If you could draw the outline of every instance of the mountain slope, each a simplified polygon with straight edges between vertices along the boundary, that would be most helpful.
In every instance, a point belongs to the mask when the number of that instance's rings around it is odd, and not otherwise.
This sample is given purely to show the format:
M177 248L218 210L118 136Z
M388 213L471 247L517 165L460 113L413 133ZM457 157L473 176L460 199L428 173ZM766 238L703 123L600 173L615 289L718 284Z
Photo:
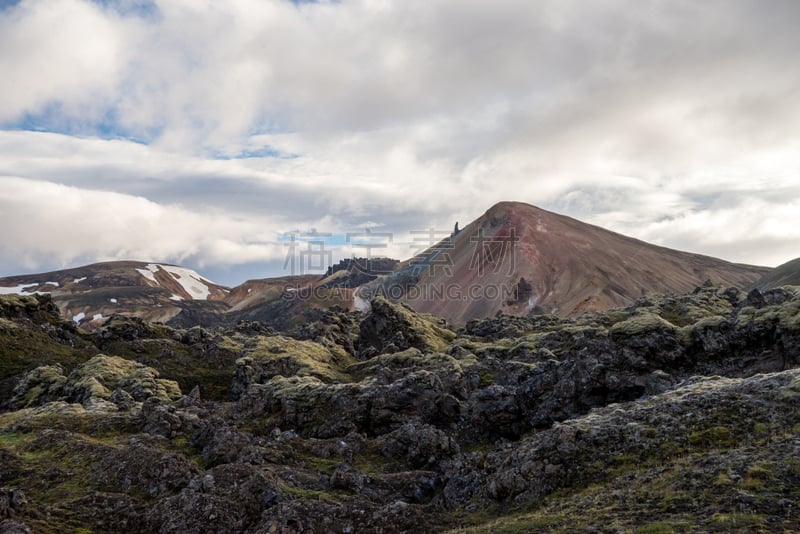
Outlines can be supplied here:
M781 265L770 271L750 287L762 290L789 285L796 285L800 286L800 258L797 258Z
M103 318L116 313L139 316L151 321L166 321L180 312L186 303L194 301L220 301L226 298L230 290L206 279L194 271L174 265L133 261L112 261L47 273L24 275L0 278L0 294L16 294L27 295L39 293L50 293L66 318L83 325L102 322Z
M767 268L729 263L715 258L668 249L625 236L523 203L503 202L492 207L482 216L444 242L403 263L394 274L382 280L382 289L393 295L402 290L402 300L418 311L441 316L455 324L493 315L499 311L519 315L539 310L565 316L630 304L642 296L660 292L686 292L710 279L715 284L746 287L768 272Z
M95 264L53 272L0 278L0 294L16 294L21 295L50 294L64 316L86 330L93 330L101 326L108 317L115 314L142 318L147 321L168 323L174 326L190 327L195 325L212 326L235 323L241 320L259 320L282 328L299 327L322 310L336 307L347 309L354 307L352 281L363 280L364 274L355 275L347 270L340 270L331 276L301 275L249 280L231 289L214 283L192 270L169 264L132 261L116 261Z

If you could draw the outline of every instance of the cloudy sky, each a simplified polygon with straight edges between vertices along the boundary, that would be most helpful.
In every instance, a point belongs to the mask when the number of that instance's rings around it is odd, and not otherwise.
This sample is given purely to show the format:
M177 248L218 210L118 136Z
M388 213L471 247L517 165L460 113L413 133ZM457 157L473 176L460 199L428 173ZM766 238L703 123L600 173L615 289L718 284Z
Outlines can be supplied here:
M222 284L282 273L288 249L285 232L328 232L337 256L349 256L345 233L369 230L394 235L386 251L399 258L412 254L412 229L450 229L457 219L464 225L499 200L522 200L659 244L747 263L777 265L800 254L800 1L503 0L353 0L305 2L282 0L0 0L0 275L44 271L110 259L158 260L194 267Z

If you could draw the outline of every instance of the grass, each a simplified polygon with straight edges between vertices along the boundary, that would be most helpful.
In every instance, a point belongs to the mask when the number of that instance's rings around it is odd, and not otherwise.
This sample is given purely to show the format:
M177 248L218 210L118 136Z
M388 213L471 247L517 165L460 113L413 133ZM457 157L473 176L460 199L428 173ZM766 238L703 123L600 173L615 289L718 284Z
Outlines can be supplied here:
M0 432L0 448L15 450L22 445L23 445L31 440L31 436L25 434L14 432Z
M717 426L691 433L688 438L690 444L696 447L709 448L727 448L735 445L735 439L729 428L722 426Z

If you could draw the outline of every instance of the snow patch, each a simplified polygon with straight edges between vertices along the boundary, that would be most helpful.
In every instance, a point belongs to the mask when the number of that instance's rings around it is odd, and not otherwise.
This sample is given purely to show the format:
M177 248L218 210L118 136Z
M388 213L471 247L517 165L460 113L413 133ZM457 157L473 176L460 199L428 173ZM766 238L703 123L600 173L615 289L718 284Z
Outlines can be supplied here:
M87 277L81 277L79 278L75 278L72 282L76 284L79 283L87 279Z
M85 318L85 313L81 312L72 317L72 319L76 324L78 323Z
M43 285L51 285L55 287L60 287L60 285L58 282L48 281Z
M100 313L94 315L93 316L92 320L95 321L103 318L103 315Z
M169 265L155 264L148 264L145 269L136 269L139 273L147 279L158 284L154 274L160 269L165 271L171 275L194 300L206 300L210 294L211 291L208 285L212 283L204 279L197 273L189 269Z
M112 298L108 300L111 301L109 302L116 304L118 303L118 300L116 298Z
M24 284L16 286L10 287L0 287L0 294L35 294L35 292L28 292L27 289L36 286L40 284L36 283L33 283L31 284Z
M535 293L529 297L527 304L527 310L529 311L533 309L536 305L539 299L539 295Z
M153 282L157 282L155 278L154 273L157 269L152 269L153 264L149 264L146 269L134 269L138 272L144 277L149 280Z
M247 291L248 294L252 292L252 288L248 288Z
M211 283L204 279L197 273L191 270L179 267L164 265L160 265L161 268L171 274L189 295L195 300L206 300L210 294L210 288L205 284Z
M173 293L169 300L178 301L183 301L184 299L184 298L178 295L174 294Z

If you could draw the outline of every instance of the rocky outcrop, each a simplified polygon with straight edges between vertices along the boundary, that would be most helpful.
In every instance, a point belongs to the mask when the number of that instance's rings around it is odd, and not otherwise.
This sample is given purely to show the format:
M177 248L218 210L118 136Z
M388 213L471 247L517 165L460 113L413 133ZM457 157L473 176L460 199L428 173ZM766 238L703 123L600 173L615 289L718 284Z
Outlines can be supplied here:
M64 376L62 368L58 365L39 367L23 375L6 406L12 409L16 409L39 405L58 400L88 405L110 402L119 405L135 401L141 402L151 397L167 400L175 400L181 396L180 388L176 382L159 378L158 371L131 360L101 354L76 367L68 376Z
M13 409L24 408L57 400L63 396L63 388L67 380L62 367L57 364L38 367L24 374L14 389L12 397L5 402L4 406Z
M415 469L432 467L459 453L459 447L456 441L445 432L431 425L407 423L396 430L383 436L379 440L379 447L382 454L388 458L402 461Z
M361 323L358 342L358 351L361 358L366 358L379 354L397 352L410 348L436 352L443 351L455 337L454 333L446 328L444 322L433 317L416 314L411 309L399 304L394 304L382 297L377 297L371 301L371 311Z
M343 376L339 369L351 362L350 357L341 350L333 352L324 346L314 342L297 340L283 336L258 336L252 339L245 348L242 357L237 360L231 389L234 399L242 395L251 384L261 384L276 376L289 377L296 376L300 377L311 376L327 382L341 381Z

